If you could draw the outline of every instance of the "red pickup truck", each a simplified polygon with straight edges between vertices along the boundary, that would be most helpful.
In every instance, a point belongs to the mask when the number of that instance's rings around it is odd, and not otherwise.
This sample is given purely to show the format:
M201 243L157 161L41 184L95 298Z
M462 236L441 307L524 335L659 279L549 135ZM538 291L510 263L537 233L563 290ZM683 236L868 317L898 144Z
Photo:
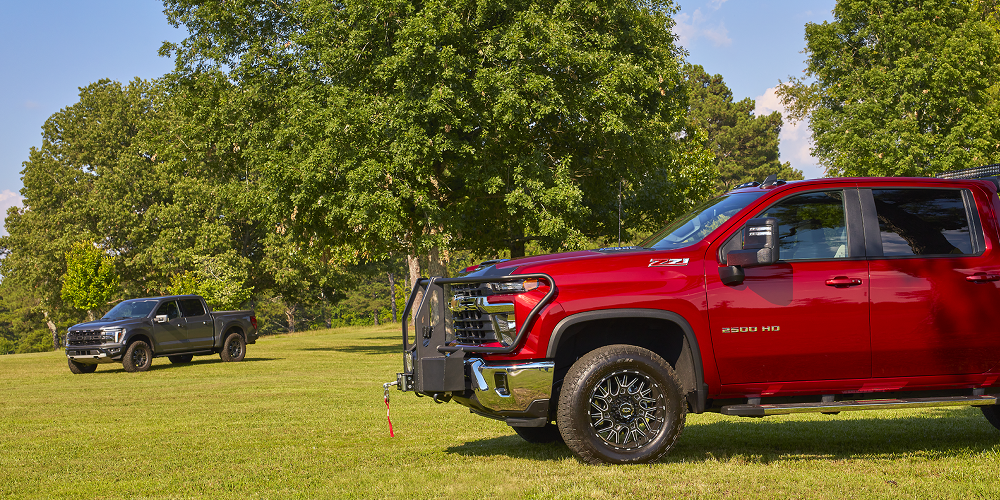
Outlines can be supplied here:
M966 180L919 178L835 178L785 183L772 177L706 201L637 246L545 255L492 263L459 278L429 278L417 282L406 309L417 307L413 334L403 325L404 369L393 384L440 402L453 400L486 417L503 420L528 442L563 440L581 460L591 463L644 463L662 458L679 438L687 413L715 412L746 417L805 412L837 413L843 411L938 406L978 406L992 425L1000 428L1000 327L1000 202L997 178Z

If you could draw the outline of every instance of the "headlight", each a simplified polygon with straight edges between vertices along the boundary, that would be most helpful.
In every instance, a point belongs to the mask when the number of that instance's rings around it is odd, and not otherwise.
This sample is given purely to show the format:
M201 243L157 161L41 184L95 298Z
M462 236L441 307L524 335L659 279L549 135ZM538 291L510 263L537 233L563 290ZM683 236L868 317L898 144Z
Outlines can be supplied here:
M118 328L111 328L102 330L103 336L104 341L108 342L119 343L124 336L125 332L124 328L116 327Z

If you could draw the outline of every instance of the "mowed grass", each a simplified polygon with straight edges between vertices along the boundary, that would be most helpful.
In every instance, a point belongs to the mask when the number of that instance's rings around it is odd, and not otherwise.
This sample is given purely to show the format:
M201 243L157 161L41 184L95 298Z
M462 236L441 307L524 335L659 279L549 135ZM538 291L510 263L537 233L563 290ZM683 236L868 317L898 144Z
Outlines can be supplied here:
M263 338L250 347L243 363L222 363L217 356L198 357L188 365L173 365L158 357L148 373L125 373L119 365L102 365L94 375L71 375L61 352L0 357L0 498L674 498L1000 498L1000 432L989 425L977 409L927 409L741 419L711 414L691 415L678 445L663 462L644 466L584 466L562 445L533 445L523 442L505 424L472 415L457 403L442 404L393 390L391 404L396 437L389 438L381 383L392 380L402 364L397 327L331 330Z

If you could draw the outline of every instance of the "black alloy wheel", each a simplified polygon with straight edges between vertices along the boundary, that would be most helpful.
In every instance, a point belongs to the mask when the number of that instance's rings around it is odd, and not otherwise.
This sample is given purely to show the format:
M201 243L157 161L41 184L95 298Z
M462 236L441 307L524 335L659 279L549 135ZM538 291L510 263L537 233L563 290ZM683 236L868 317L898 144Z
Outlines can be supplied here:
M239 333L232 333L227 336L220 354L221 359L226 362L241 361L244 359L246 346L245 341Z
M127 372L141 372L146 371L150 368L152 360L152 350L146 342L140 340L130 344L122 358L123 369Z

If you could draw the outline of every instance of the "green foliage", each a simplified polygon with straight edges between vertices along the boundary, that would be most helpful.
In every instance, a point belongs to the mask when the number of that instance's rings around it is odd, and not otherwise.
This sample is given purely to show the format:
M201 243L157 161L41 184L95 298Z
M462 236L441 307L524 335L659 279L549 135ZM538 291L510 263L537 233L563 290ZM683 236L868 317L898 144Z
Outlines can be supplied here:
M95 245L93 241L82 241L73 244L70 250L65 254L67 271L64 277L61 292L61 298L78 309L87 311L91 316L96 311L104 309L120 291L120 285L118 277L115 272L114 259Z
M695 126L707 132L707 145L715 155L714 163L719 173L717 184L719 192L725 192L744 182L763 180L768 174L776 174L780 179L799 180L804 178L802 172L792 168L788 162L779 162L779 135L782 124L781 114L777 112L761 116L754 116L755 103L750 97L734 103L732 93L723 80L722 75L710 75L699 65L686 64L683 68L684 78L689 90L689 136L697 138Z
M279 220L300 243L327 248L349 247L361 262L400 252L416 255L435 247L467 248L490 254L505 248L513 256L522 255L527 241L538 242L543 249L577 248L587 236L617 234L618 186L625 185L627 228L662 221L710 193L712 168L706 163L683 163L685 148L675 137L683 130L686 102L672 37L671 2L571 2L567 0L522 0L512 3L493 0L438 0L416 4L398 1L332 3L314 0L284 4L241 1L222 3L168 0L165 11L172 22L188 27L191 35L179 45L166 44L162 52L176 55L179 73L189 79L212 69L228 69L240 99L258 120L238 123L250 154L260 159Z
M223 256L207 256L197 258L200 267L195 271L187 271L173 276L167 290L168 294L177 295L193 294L201 295L212 309L217 311L228 310L239 310L253 298L253 287L244 286L247 279L247 271L230 265Z
M809 117L815 146L813 152L832 175L891 176L928 176L946 170L969 167L1000 161L1000 130L995 119L998 111L997 86L1000 81L1000 34L992 10L985 10L993 2L951 1L896 2L885 0L840 0L834 9L834 22L806 25L807 78L793 79L781 87L780 94L795 118Z

